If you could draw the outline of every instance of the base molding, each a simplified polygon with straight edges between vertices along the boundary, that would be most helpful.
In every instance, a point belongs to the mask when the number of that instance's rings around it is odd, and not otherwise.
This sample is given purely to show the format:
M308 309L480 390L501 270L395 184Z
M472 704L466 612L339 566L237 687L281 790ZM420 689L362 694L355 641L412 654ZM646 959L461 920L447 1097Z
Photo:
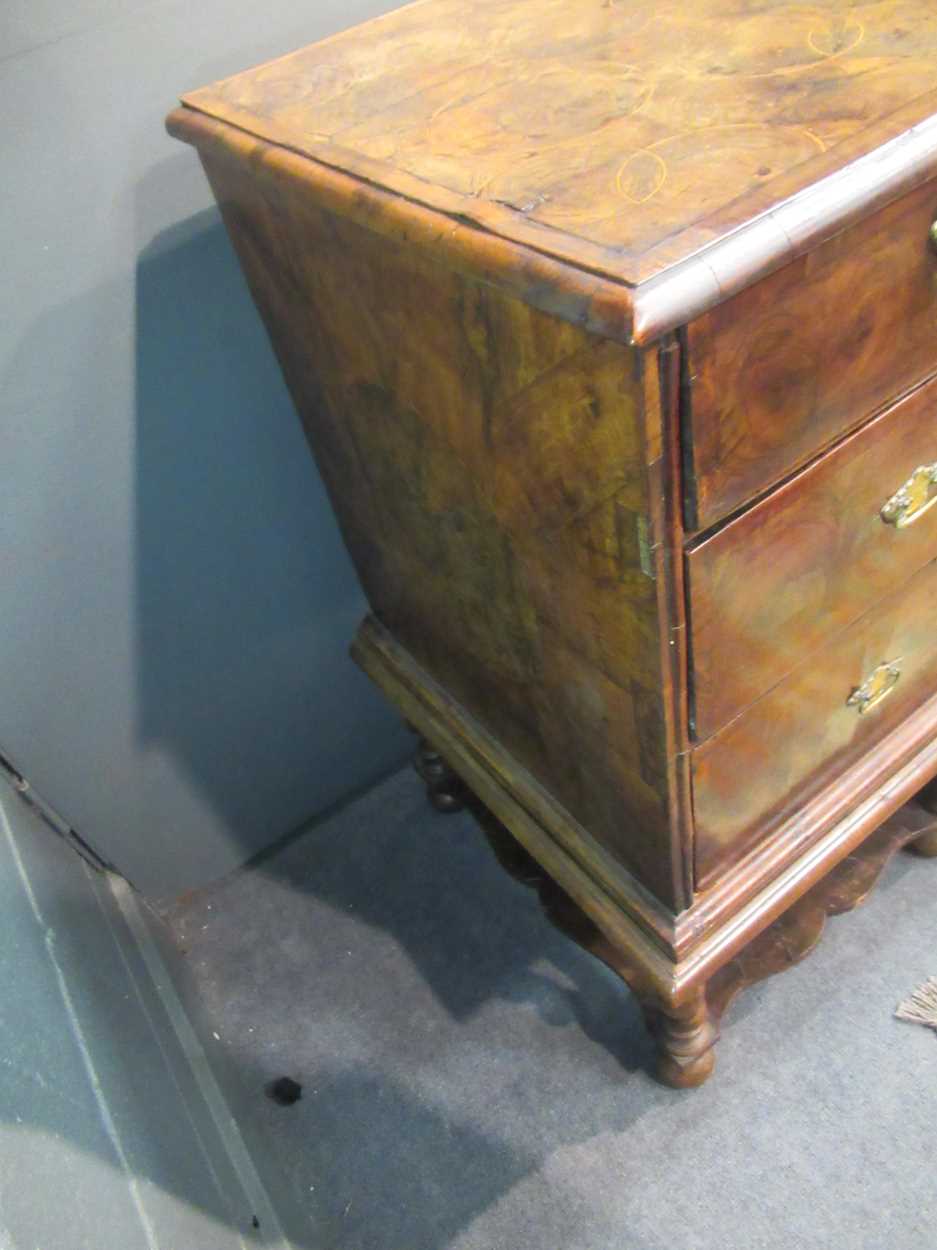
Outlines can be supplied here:
M360 628L351 648L352 657L386 694L412 728L442 757L480 803L495 816L618 948L633 950L650 977L665 994L673 983L674 917L609 855L487 734L481 726L434 682L374 618L367 617Z
M908 802L937 772L937 742L929 739L915 755L905 755L888 788L862 801L819 835L794 863L783 866L756 892L740 890L737 909L723 908L717 920L706 914L706 895L678 917L666 911L510 758L471 716L433 682L377 621L365 619L351 652L425 741L417 764L435 807L442 812L470 806L504 867L537 891L548 916L562 931L608 965L630 986L641 1002L660 1051L659 1078L678 1087L700 1084L713 1070L712 1050L723 1014L742 988L796 964L816 946L828 916L850 910L866 897L892 855L904 845L917 844L922 855L937 855L937 804L933 785L922 792L922 802Z
M518 882L536 891L545 914L554 926L614 971L638 998L657 1050L656 1076L661 1083L678 1089L699 1086L712 1074L715 1064L714 1046L720 1035L723 1016L743 989L797 965L817 947L829 917L846 913L865 902L891 858L904 847L930 857L937 855L937 813L920 802L910 802L887 819L862 845L853 851L684 1001L676 1004L661 996L636 959L613 943L451 770L447 772L440 756L434 755L436 764L426 787L430 800L439 811L471 810L501 866ZM436 801L440 790L455 797L456 806ZM423 777L425 745L418 756L416 769Z

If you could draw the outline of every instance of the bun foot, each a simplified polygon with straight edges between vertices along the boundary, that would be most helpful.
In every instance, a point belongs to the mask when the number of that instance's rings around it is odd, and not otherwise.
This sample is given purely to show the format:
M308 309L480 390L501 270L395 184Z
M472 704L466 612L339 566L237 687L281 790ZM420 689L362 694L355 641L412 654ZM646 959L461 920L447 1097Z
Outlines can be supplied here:
M428 799L436 811L445 814L460 812L465 806L468 793L464 784L442 757L425 739L421 739L414 765L415 769L425 784Z

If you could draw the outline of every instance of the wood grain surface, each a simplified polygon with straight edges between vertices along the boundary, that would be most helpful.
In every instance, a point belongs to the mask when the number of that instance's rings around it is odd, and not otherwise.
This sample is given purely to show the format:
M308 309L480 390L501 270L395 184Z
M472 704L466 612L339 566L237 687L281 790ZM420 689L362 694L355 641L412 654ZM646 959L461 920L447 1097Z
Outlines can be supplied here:
M788 677L693 752L693 781L698 883L704 884L753 844L769 840L774 830L811 797L864 753L872 752L879 740L937 691L937 561L931 561L901 588L804 660ZM902 672L897 684L880 705L862 716L848 699L885 662L897 662Z
M821 6L773 0L742 6L735 0L663 0L653 6L634 0L425 0L184 97L185 104L436 208L634 283L652 276L882 142L881 124L904 108L908 127L935 113L933 60L937 50L937 14L928 0L830 0Z
M908 388L937 370L937 258L929 242L930 227L937 217L937 183L928 183L691 323L688 332L692 386L687 436L691 443L696 515L689 518L691 526L705 528L766 489Z
M692 610L692 679L696 737L703 741L756 700L808 656L937 555L937 507L904 529L884 523L882 507L922 464L937 464L937 382L921 387L688 553L687 563Z
M440 266L429 251L390 240L314 205L288 172L257 177L249 165L207 157L206 168L257 302L266 321L374 614L436 681L471 711L598 841L611 848L660 898L673 905L678 889L668 805L669 763L657 585L651 553L656 543L648 500L649 461L662 454L644 443L644 362L634 350L587 333Z
M494 849L538 889L552 919L633 985L656 1028L664 1080L685 1087L710 1074L719 1015L740 987L787 965L813 944L826 916L863 895L891 851L920 833L919 850L937 853L932 814L882 825L937 769L937 510L903 531L884 524L880 508L919 466L937 459L937 261L930 236L937 209L937 8L925 0L805 3L748 0L422 0L377 20L187 96L167 126L198 149L286 377L373 613L360 627L352 653L424 739L420 769L439 810L483 803L530 853L519 853L499 826Z
M658 994L672 1002L682 1001L873 833L886 819L937 776L937 695L914 710L870 751L831 776L829 784L805 798L772 833L741 859L735 857L678 915L659 903L623 868L614 855L598 845L485 729L413 661L378 622L369 617L362 623L353 646L354 657L474 794L511 832L615 945L631 954Z

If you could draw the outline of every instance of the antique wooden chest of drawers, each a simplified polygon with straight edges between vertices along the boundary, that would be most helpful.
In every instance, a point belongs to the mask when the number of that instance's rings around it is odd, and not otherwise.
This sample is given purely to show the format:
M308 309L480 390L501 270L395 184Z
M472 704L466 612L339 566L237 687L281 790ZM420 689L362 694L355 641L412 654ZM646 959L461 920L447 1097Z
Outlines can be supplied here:
M927 0L803 3L712 0L426 0L185 97L167 124L198 150L294 397L372 609L352 652L425 740L421 767L439 807L470 801L504 863L538 889L551 917L623 975L645 1005L659 1042L661 1078L689 1086L710 1073L720 1014L739 987L794 960L813 944L825 916L864 895L887 856L905 842L937 854L931 783L937 768L937 486L937 8Z

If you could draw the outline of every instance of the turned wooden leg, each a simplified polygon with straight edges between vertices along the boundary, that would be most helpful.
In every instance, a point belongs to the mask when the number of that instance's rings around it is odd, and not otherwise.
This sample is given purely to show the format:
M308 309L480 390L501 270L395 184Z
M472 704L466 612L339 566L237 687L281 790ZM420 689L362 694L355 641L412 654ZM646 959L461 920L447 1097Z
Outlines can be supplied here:
M649 1011L653 1021L652 1027L659 1053L656 1075L663 1084L680 1089L700 1086L712 1074L715 1064L714 1045L718 1037L718 1029L706 1000L705 987L701 987L690 999L678 1007L669 1005L665 1008L651 1005Z
M655 1074L662 1083L675 1088L690 1088L702 1084L714 1070L713 1046L718 1036L716 1018L707 1005L705 987L701 988L679 1006L661 1003L650 983L627 953L609 940L566 892L558 885L485 807L470 795L468 803L499 862L516 880L537 891L544 913L556 928L604 963L628 985L640 1003L648 1029L657 1044L658 1056Z
M444 813L452 813L460 811L465 807L466 787L438 752L425 739L421 738L414 764L415 769L426 785L427 795L433 807L438 811Z
M658 1052L655 1074L659 1082L674 1088L683 1089L699 1086L712 1074L715 1064L713 1048L718 1036L717 1016L711 1011L707 1002L705 986L700 987L680 1005L662 1003L631 958L608 939L567 895L549 878L544 877L539 887L540 898L547 916L559 929L608 966L629 986L641 1005L647 1027L656 1044Z
M715 1066L714 1047L723 1015L742 989L795 965L815 948L828 917L849 911L865 899L890 859L903 846L922 854L937 855L937 780L889 818L874 833L713 974L706 984L693 987L677 1005L634 955L613 942L484 805L463 785L459 798L471 810L502 866L517 880L536 891L548 919L568 937L602 961L628 985L640 1004L658 1050L656 1076L662 1083L680 1090L699 1086L712 1074ZM434 781L439 775L439 756L428 749L428 773Z

